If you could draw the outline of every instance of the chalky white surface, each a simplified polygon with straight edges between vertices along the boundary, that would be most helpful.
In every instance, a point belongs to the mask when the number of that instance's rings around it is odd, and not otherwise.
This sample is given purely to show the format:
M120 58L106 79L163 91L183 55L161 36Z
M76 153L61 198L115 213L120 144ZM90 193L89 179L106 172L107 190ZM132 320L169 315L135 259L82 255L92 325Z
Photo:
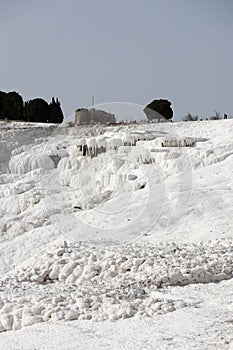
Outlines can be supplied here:
M57 129L53 126L34 126L23 123L12 123L11 128L1 122L0 159L0 327L0 337L1 349L82 349L86 348L139 349L229 349L233 340L232 322L233 304L232 280L233 268L232 218L233 160L233 124L232 120L223 121L116 127L105 127L101 126ZM100 155L93 157L82 157L78 149L79 144L102 150ZM155 195L164 195L161 179L166 188L162 212ZM112 217L106 214L108 210L117 212L121 207L125 209ZM183 187L179 187L179 176L185 179ZM75 226L77 218L83 226ZM74 213L73 206L82 208ZM64 238L68 243L68 247L63 247Z

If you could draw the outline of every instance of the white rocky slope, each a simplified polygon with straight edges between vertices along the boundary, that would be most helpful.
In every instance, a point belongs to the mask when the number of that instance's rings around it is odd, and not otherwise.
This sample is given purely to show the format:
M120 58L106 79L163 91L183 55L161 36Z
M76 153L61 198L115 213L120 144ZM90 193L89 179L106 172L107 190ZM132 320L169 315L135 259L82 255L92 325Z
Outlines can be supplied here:
M59 338L63 343L61 349L109 348L124 349L228 349L233 338L233 324L232 320L233 302L232 282L233 272L232 217L233 120L205 122L153 124L140 126L59 128L15 123L10 129L5 123L0 124L0 157L1 163L0 186L0 276L0 335L1 349L58 349ZM56 336L47 336L51 328ZM39 343L31 345L30 337ZM73 326L80 336L74 336ZM50 341L43 339L44 332ZM141 323L146 329L141 332Z

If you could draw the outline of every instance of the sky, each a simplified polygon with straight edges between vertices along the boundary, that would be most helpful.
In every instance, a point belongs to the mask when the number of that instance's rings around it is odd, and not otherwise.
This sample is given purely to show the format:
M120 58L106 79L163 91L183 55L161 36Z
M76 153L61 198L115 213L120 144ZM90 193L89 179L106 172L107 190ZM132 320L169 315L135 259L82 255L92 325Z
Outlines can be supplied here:
M233 117L233 0L82 0L7 0L0 0L0 91L18 91L26 101L40 96L50 102L52 96L58 97L66 118L72 116L76 108L91 106L91 96L95 96L95 104L109 104L113 103L134 104L144 106L157 97L171 100L175 120L180 120L189 112L203 118L212 116L215 110Z

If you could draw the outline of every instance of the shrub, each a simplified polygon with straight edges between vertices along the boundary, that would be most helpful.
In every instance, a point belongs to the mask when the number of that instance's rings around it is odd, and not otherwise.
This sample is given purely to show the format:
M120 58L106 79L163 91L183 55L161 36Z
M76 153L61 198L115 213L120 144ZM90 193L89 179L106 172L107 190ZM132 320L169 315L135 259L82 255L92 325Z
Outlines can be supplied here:
M183 119L183 121L197 121L198 119L198 115L193 115L190 113L188 113Z

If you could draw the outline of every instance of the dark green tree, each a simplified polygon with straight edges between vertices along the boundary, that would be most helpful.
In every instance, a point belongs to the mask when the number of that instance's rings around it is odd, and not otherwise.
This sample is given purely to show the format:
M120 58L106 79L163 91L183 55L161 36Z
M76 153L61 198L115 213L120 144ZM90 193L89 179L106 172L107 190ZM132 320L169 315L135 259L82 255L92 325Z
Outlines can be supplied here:
M56 97L56 101L53 96L52 99L52 100L49 106L50 108L49 122L52 123L62 123L62 122L64 118L62 110L60 104L59 100Z
M168 120L172 119L173 115L173 111L171 106L171 102L165 99L155 99L146 106L143 110L147 117L149 121L156 120L160 121L165 118L167 120Z
M50 107L46 101L40 98L38 98L25 102L25 108L24 106L25 112L25 117L27 121L32 122L41 122L45 123L49 121L50 115Z
M4 117L4 107L5 101L4 103L7 93L0 91L0 119L3 119Z
M5 119L6 118L10 120L23 120L23 112L24 106L22 97L16 92L14 91L12 92L7 93L1 92L0 95L0 117Z
M48 123L46 122L55 123L62 123L64 117L61 108L59 100L56 97L56 101L53 97L50 104L41 98L33 99L24 103L22 97L16 92L8 92L8 93L0 91L0 119L17 120L22 120L32 122L41 122Z

